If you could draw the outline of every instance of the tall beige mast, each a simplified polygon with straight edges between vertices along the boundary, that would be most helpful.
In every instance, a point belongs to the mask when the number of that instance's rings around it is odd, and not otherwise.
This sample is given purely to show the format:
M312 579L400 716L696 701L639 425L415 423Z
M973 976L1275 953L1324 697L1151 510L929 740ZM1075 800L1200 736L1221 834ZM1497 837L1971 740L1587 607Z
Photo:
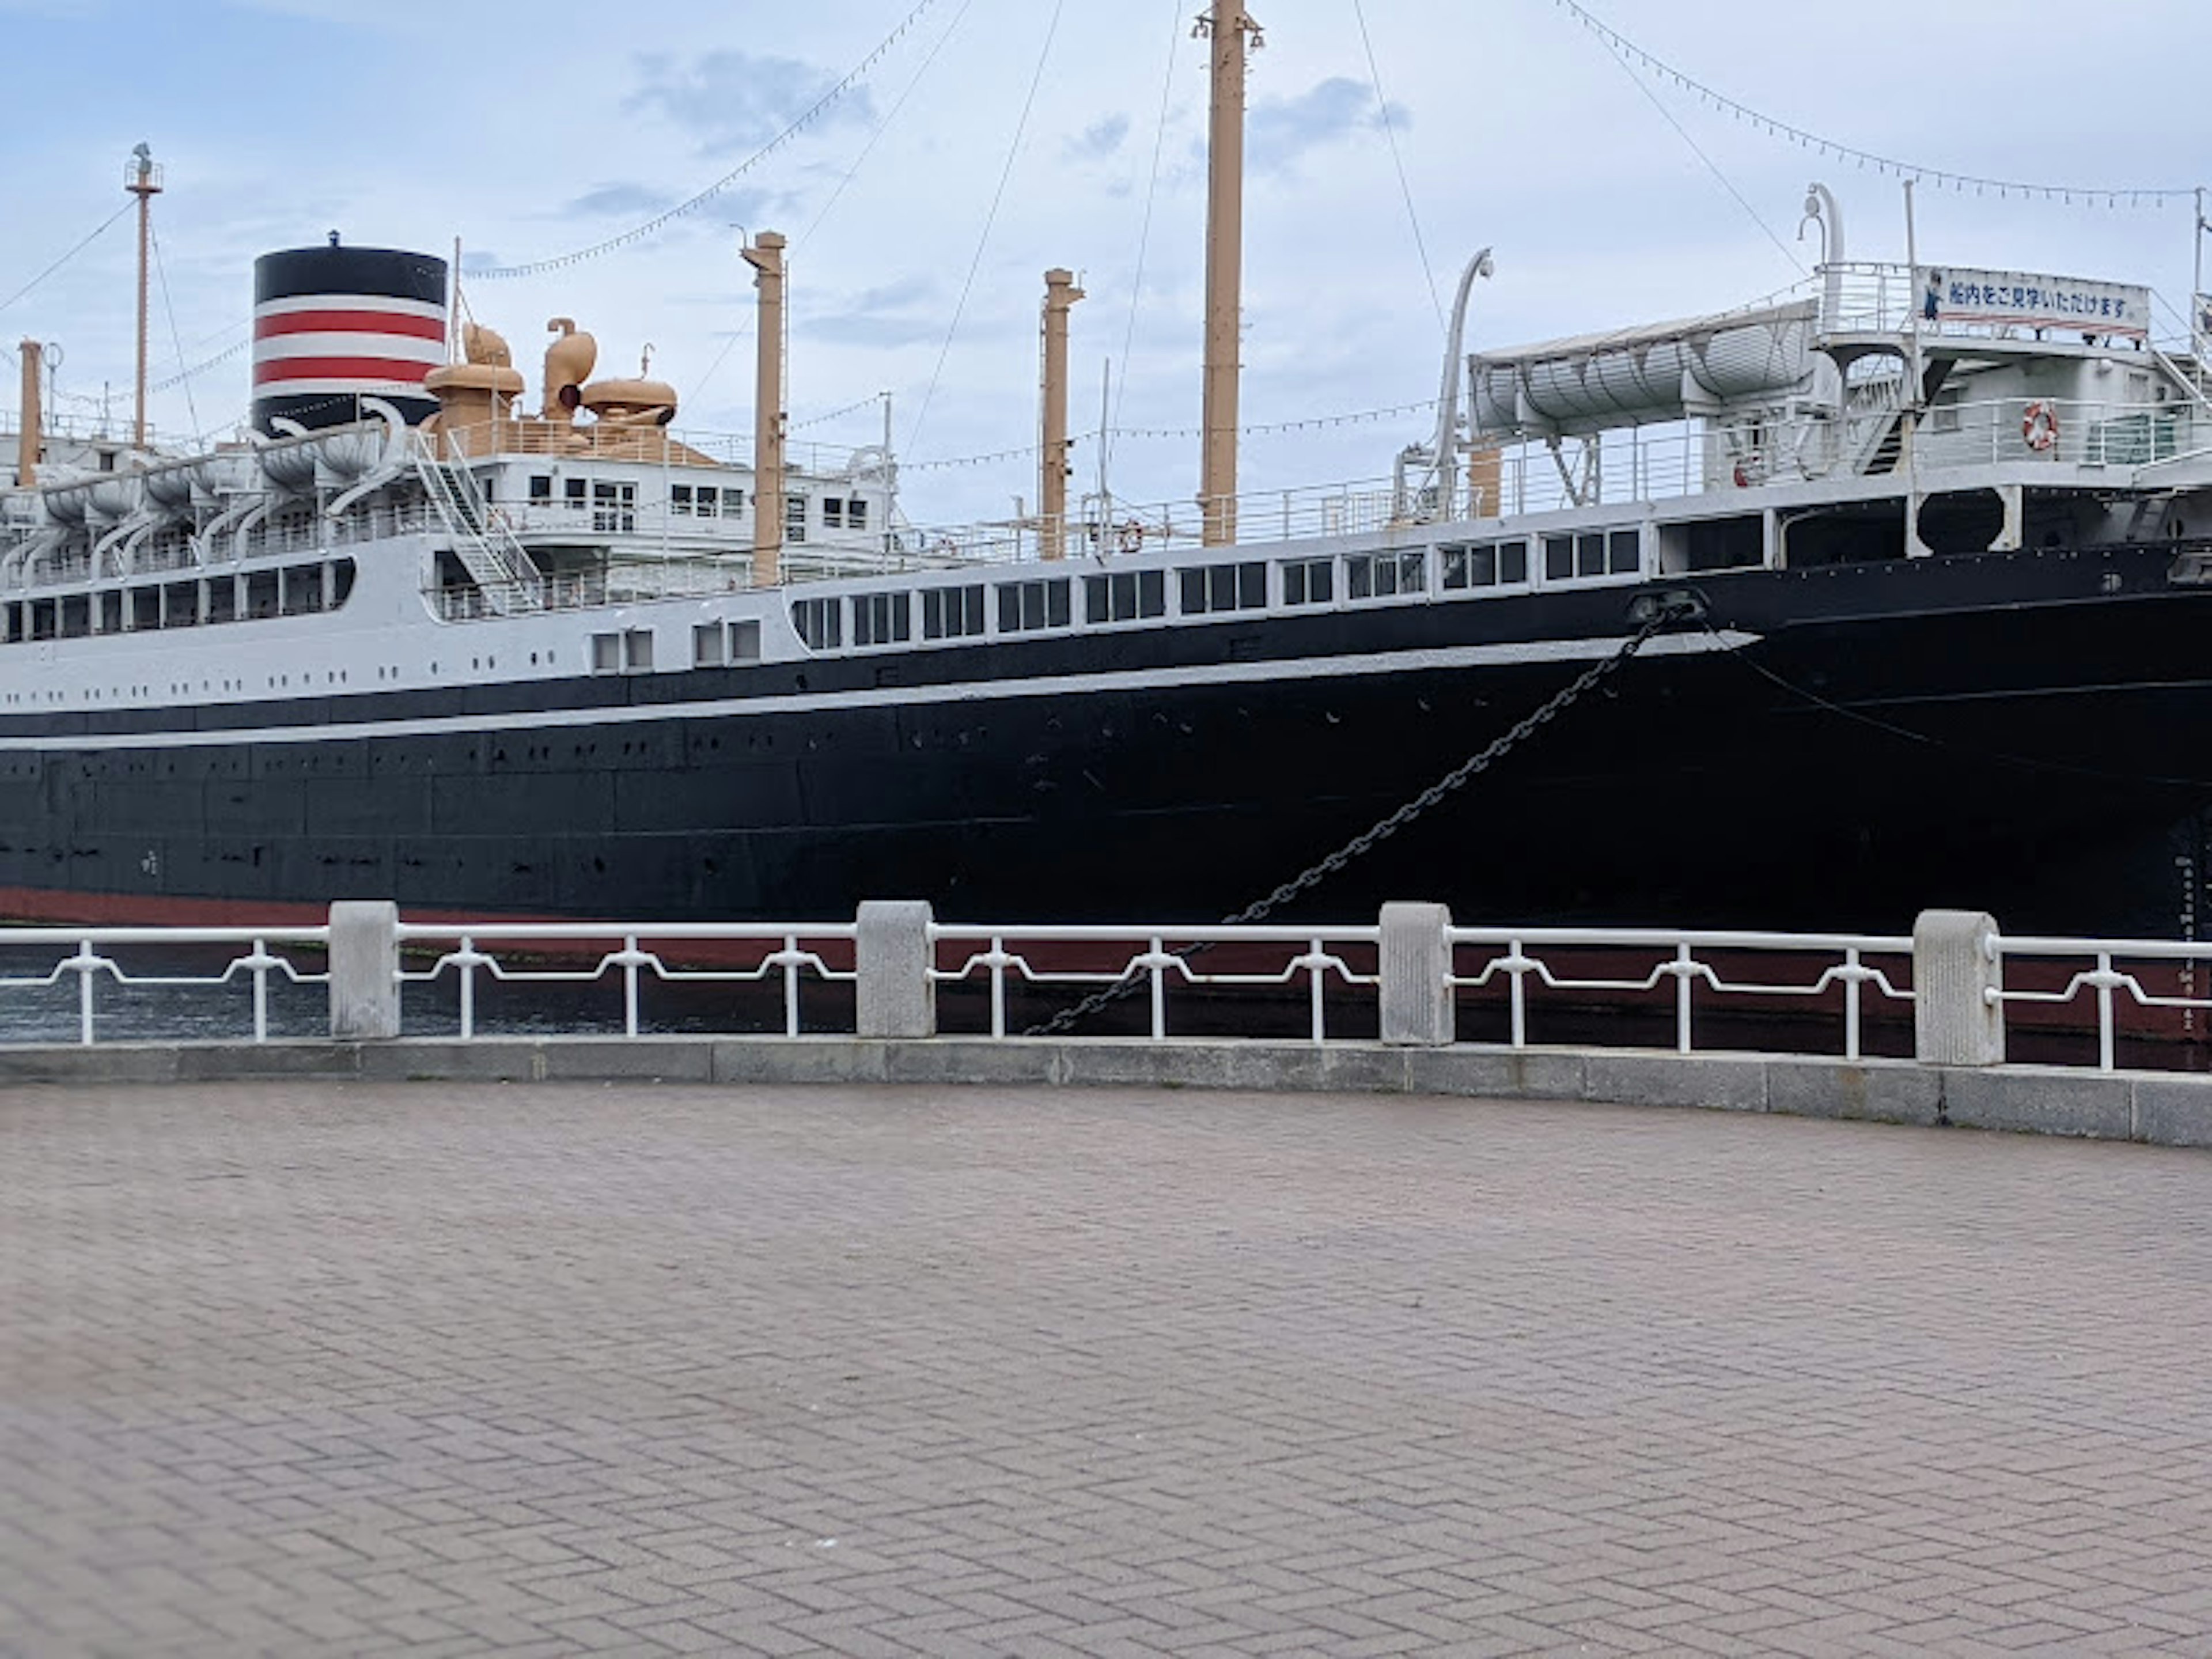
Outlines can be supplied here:
M27 489L34 484L42 448L43 345L27 338L20 343L21 380L21 411L17 478L17 486Z
M752 581L758 586L781 582L780 554L785 534L784 447L785 444L784 373L785 236L775 232L763 232L743 256L756 271L758 296L757 390Z
M143 142L136 146L126 170L126 191L137 198L138 243L136 380L134 447L143 451L148 443L147 416L149 345L150 239L150 205L152 198L162 191L161 172L151 158L149 147Z
M1072 470L1068 458L1068 369L1069 314L1074 303L1085 297L1069 270L1056 268L1045 272L1046 292L1042 311L1042 424L1038 494L1042 557L1057 560L1066 556L1066 481Z
M1202 456L1200 493L1205 545L1233 543L1237 533L1243 164L1248 42L1258 46L1261 31L1240 0L1213 0L1197 32L1210 41L1212 59Z

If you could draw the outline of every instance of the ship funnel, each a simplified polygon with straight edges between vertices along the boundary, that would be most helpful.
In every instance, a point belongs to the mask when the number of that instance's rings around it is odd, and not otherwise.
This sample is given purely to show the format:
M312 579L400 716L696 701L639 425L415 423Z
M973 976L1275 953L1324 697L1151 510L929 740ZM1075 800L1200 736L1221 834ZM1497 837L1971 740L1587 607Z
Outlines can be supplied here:
M364 419L363 399L388 401L412 425L435 414L439 404L424 388L425 378L447 362L447 264L427 253L330 245L267 254L255 262L252 425L264 434L273 434L281 418L313 430Z

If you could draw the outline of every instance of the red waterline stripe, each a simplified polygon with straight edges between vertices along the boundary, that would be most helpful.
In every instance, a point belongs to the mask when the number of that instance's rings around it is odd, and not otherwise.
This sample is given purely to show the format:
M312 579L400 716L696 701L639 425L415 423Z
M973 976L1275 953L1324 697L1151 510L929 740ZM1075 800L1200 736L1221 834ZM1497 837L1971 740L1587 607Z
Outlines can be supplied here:
M266 361L254 365L253 381L256 385L295 380L396 381L419 385L435 365L420 362L372 357L308 357Z
M283 313L257 319L253 328L256 339L304 333L378 333L420 338L442 343L447 337L444 320L395 313L360 310L322 310Z

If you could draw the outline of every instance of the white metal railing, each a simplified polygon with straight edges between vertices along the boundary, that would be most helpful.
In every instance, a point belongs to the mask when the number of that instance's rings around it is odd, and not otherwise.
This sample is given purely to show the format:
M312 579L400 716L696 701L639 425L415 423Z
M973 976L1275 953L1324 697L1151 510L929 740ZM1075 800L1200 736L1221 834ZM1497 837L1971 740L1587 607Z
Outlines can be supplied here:
M2085 1002L2094 1009L2100 1071L2115 1071L2124 1011L2179 1018L2166 1022L2189 1036L2212 1035L2212 943L2146 940L2100 940L2067 937L2001 936L1996 944L2004 965L2005 986L1997 994L2007 1012L2008 1030L2023 1024L2012 1014L2079 1009Z
M1194 927L1172 930L1154 927L992 927L947 925L932 927L930 939L939 949L930 978L941 987L984 984L988 989L990 1037L1019 1035L1009 1026L1008 992L1014 984L1032 990L1063 988L1075 999L1122 988L1145 995L1149 1036L1159 1042L1170 1036L1168 1000L1170 989L1294 989L1304 980L1310 1041L1323 1044L1328 1036L1328 988L1373 989L1381 984L1377 971L1354 967L1346 949L1377 950L1382 934L1378 927ZM1210 956L1218 965L1210 971L1200 965Z
M26 971L0 970L0 999L75 981L77 1042L91 1047L99 1040L100 987L140 990L213 989L249 984L252 1040L264 1043L270 1036L270 986L275 979L296 986L329 984L329 973L304 968L282 951L311 954L327 951L330 933L328 926L175 928L170 927L0 928L0 952L64 951L47 969ZM185 951L209 948L240 950L214 972L191 973L177 965ZM119 953L144 951L151 969L128 968Z
M641 993L647 980L668 986L761 985L780 976L783 994L784 1036L801 1036L801 976L811 974L823 983L853 982L855 970L833 965L817 946L842 945L848 955L857 934L854 923L749 926L741 924L402 924L398 931L401 945L441 947L428 967L399 972L402 984L436 984L450 977L455 988L459 1036L465 1042L477 1036L477 1004L480 977L499 985L526 988L600 984L611 973L618 975L623 994L623 1036L635 1038L643 1031ZM724 953L707 947L732 947L741 960L733 966L696 966L696 959Z
M1877 1054L1909 1054L1915 1001L1914 940L1904 935L1461 926L1443 936L1464 1042L1519 1052L1540 1046L1808 1054L1858 1062ZM940 923L927 928L927 981L945 998L942 1030L1004 1041L1040 1029L1064 1009L1091 1004L1072 1036L1288 1036L1320 1045L1373 1038L1389 991L1382 928L1370 925L1188 926ZM397 982L418 1030L426 1019L471 1042L498 1030L608 1030L606 999L564 1029L553 1003L580 988L616 993L614 1030L630 1040L660 1032L851 1035L870 945L861 922L759 923L510 922L492 920L398 924ZM65 1028L82 1046L118 1041L272 1041L282 1013L294 1036L321 1030L326 995L338 995L328 967L328 925L224 927L40 927L0 930L0 1043L48 1041ZM2002 1010L2012 1058L2115 1072L2125 1057L2136 1068L2196 1071L2212 1062L2212 942L2021 936L1994 939L2001 975L1985 997ZM246 1006L226 1030L220 994L242 990ZM133 999L173 993L151 1020Z
M1510 1048L1528 1048L1530 985L1569 996L1639 996L1671 988L1675 1049L1684 1054L1694 1053L1696 992L1781 1005L1808 1002L1842 991L1842 1056L1853 1060L1863 1058L1865 997L1869 988L1880 1000L1909 1007L1915 994L1882 966L1869 964L1867 958L1902 958L1909 967L1914 943L1910 937L1644 930L1454 928L1450 935L1455 955L1454 986L1479 991L1504 980L1508 1000ZM1562 973L1536 951L1547 950L1614 967L1613 972ZM1813 957L1807 975L1779 979L1767 970ZM1720 965L1726 958L1757 965L1760 974L1745 979Z

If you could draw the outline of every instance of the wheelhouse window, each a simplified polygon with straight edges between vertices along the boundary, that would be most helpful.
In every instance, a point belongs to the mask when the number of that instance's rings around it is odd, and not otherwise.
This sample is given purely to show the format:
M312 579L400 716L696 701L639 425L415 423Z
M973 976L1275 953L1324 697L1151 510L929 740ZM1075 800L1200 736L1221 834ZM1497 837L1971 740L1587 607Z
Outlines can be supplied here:
M1032 631L1071 625L1071 581L1065 578L998 585L999 630L1003 634Z
M1439 550L1441 586L1449 591L1463 591L1522 584L1528 580L1528 546L1526 541L1516 539L1499 542L1446 546Z
M1165 572L1156 570L1095 574L1085 578L1085 620L1092 623L1115 623L1164 616L1165 612Z
M636 527L635 512L638 486L632 481L600 481L592 484L592 526L595 532L618 533L634 533Z
M1634 528L1547 536L1545 539L1545 573L1547 580L1556 580L1632 574L1640 569L1640 534Z
M803 642L812 650L830 650L842 647L842 601L834 598L819 598L795 600L790 610L794 628Z
M570 509L581 512L587 506L589 495L589 481L580 477L571 477L563 480L565 503Z
M985 589L980 585L928 589L920 594L923 637L927 640L982 635L986 630Z
M1263 561L1185 568L1178 572L1182 614L1188 616L1243 610L1264 609L1267 604L1267 566Z
M1359 600L1425 592L1426 588L1425 550L1346 555L1344 561L1347 599Z
M911 638L910 615L910 595L903 592L854 596L852 601L854 643L857 647L905 642Z
M1334 599L1334 561L1326 557L1311 559L1285 561L1281 566L1284 604L1291 606L1329 605Z
M848 528L854 531L864 531L869 526L868 502L862 497L854 496L847 498L845 510L846 524Z
M824 496L823 500L823 521L825 528L840 529L844 528L846 501L842 496Z

